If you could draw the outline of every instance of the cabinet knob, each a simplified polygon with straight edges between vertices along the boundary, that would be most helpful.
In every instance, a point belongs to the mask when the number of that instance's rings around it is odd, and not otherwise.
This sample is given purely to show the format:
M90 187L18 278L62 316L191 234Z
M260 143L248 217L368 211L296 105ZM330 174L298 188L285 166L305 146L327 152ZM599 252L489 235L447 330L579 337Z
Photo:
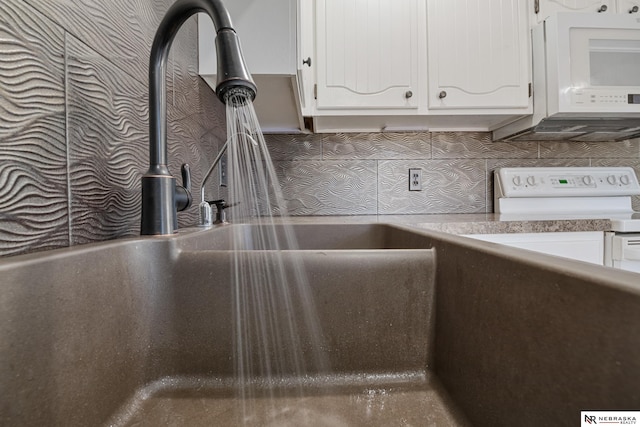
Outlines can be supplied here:
M310 68L311 66L311 59L309 56L308 58L302 61L303 65L307 64Z
M438 96L441 99L445 98L447 95L446 91L441 91Z
M599 13L606 12L608 9L609 8L605 5L601 5L601 6L598 10Z
M406 92L405 93L405 98L408 99L412 97L413 95L412 91L408 91Z
M637 13L639 11L639 7L637 6L633 6L629 11L630 14L635 13Z

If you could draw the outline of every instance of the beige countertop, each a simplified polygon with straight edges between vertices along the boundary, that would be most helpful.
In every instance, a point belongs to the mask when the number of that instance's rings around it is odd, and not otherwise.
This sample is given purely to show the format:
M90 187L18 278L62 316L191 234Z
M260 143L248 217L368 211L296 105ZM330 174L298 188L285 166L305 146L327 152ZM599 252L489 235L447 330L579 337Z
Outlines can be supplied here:
M563 232L598 231L605 231L611 228L611 223L609 219L596 218L574 219L551 219L542 217L532 220L505 218L493 213L484 214L444 214L422 215L372 215L350 216L293 216L288 218L288 222L299 223L324 223L329 224L342 223L383 223L408 225L423 229L433 230L455 234L489 234L512 233Z

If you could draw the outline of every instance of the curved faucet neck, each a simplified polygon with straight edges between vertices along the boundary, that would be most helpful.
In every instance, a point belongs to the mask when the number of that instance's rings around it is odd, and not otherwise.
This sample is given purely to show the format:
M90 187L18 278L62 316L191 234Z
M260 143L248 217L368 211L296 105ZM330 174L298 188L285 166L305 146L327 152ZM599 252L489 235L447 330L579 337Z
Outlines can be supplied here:
M183 186L177 186L175 178L170 174L168 166L166 72L170 47L177 33L186 20L197 12L204 12L211 17L217 30L235 34L231 26L231 18L220 0L177 0L170 8L157 29L150 55L149 80L149 170L141 179L142 196L141 235L169 235L174 233L178 226L177 212L188 208L191 203L190 187L188 173L183 175Z
M149 173L158 174L169 174L167 166L167 125L166 121L167 113L166 78L166 72L170 47L177 33L186 20L196 13L201 12L207 13L211 17L217 32L226 29L233 30L230 16L220 0L178 0L169 9L158 28L152 45L150 57L149 76L150 164Z

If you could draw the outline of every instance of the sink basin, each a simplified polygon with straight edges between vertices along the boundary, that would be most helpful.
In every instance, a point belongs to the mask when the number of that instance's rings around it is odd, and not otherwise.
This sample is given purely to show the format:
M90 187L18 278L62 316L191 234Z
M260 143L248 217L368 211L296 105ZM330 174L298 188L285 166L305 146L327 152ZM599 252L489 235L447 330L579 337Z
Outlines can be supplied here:
M180 243L180 248L184 250L227 250L232 248L231 243L234 234L241 235L247 249L266 248L257 244L260 238L266 238L270 241L287 242L285 230L292 230L297 244L297 249L304 250L363 250L386 249L425 249L425 239L417 237L415 233L391 227L378 223L368 224L296 224L285 226L277 223L273 229L262 225L231 225L220 227L211 234L216 237L208 238L209 234L203 233L195 233L185 237Z
M581 409L640 409L640 290L635 274L571 261L551 262L549 257L511 248L506 254L498 245L444 234L378 223L345 225L295 224L293 229L299 241L298 249L279 252L252 244L260 225L233 225L204 230L187 230L167 238L136 238L9 258L0 261L0 384L3 391L0 425L65 425L180 426L243 425L237 408L251 407L246 425L279 426L465 426L550 425L576 425ZM249 243L243 256L264 259L282 255L284 275L292 274L294 261L304 262L322 334L322 346L329 365L297 374L286 366L276 394L260 377L255 380L252 399L238 400L238 382L234 380L233 297L229 284L233 261L229 236L236 231ZM295 338L305 363L312 359L312 337L303 331ZM282 316L303 317L303 307L296 305Z

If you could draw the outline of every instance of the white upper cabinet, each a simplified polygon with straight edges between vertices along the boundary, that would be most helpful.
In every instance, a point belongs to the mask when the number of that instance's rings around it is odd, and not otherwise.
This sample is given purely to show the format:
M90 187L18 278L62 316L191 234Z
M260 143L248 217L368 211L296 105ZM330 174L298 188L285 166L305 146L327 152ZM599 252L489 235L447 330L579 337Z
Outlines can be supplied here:
M640 13L640 0L528 0L531 4L530 8L533 14L532 24L534 25L543 21L548 17L558 12L575 12L598 13L604 13L609 14L613 13L624 14L633 14Z
M640 13L640 0L618 0L618 13Z
M623 14L627 13L631 13L635 14L640 13L640 0L618 0L617 11Z
M528 16L525 3L521 0L428 0L428 52L429 110L450 109L516 109L529 107L530 55Z
M317 84L316 109L414 109L418 107L420 91L418 82L420 77L419 59L424 53L424 44L419 41L420 27L425 25L424 7L420 7L421 0L317 0L315 19L316 50L317 58L315 64Z
M300 96L301 110L304 116L311 116L314 105L314 96L313 89L315 82L315 63L316 59L315 52L315 38L314 7L312 1L302 0L297 0L297 7L297 63L298 89Z
M535 14L538 22L541 22L549 16L559 12L589 12L594 13L598 12L603 13L615 13L616 9L616 0L533 0Z

